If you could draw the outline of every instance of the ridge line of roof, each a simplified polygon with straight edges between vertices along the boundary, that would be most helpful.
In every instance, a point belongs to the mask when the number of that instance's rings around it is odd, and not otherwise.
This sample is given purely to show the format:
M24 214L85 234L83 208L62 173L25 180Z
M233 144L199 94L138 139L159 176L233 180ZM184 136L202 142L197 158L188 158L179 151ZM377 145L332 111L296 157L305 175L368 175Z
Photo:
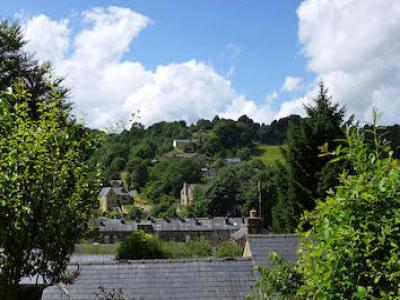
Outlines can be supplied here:
M123 265L146 264L162 264L183 263L206 262L221 262L244 261L251 261L251 257L247 257L225 258L217 258L213 258L193 259L152 259L130 260L122 260L104 261L98 260L100 261L89 261L85 262L85 261L81 262L71 261L68 265Z

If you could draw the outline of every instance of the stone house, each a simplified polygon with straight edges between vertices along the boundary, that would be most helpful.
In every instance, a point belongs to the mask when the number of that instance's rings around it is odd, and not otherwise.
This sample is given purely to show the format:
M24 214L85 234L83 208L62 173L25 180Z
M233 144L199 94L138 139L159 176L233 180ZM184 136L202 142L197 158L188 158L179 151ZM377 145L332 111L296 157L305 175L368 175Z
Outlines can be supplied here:
M180 201L181 205L186 206L188 206L193 200L193 192L196 187L200 187L203 185L197 184L190 184L186 182L185 182L182 189L181 188L180 197Z
M201 141L198 139L174 139L173 143L173 147L176 148L187 146L188 146L199 143Z
M99 207L101 212L108 212L116 209L120 210L122 207L122 205L129 204L133 204L133 198L136 194L135 191L129 191L128 187L122 186L122 182L119 180L111 180L111 186L107 187L103 187L100 192L98 198L100 203Z

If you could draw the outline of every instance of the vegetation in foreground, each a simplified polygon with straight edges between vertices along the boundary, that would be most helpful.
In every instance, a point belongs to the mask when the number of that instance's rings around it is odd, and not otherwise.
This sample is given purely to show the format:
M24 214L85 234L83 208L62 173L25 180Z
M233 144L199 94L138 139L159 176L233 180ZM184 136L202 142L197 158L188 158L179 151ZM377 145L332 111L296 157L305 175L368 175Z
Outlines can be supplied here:
M324 200L318 201L315 210L307 213L303 221L310 229L301 234L300 259L294 267L275 260L278 265L274 270L259 266L262 276L256 286L262 290L262 299L400 299L400 258L400 165L398 160L393 158L393 153L378 132L375 121L374 126L365 133L356 128L349 129L346 141L347 147L338 147L330 153L336 156L333 161L348 161L351 168L343 172L340 178L340 183ZM253 296L259 298L258 289ZM372 140L366 140L365 136L371 136Z

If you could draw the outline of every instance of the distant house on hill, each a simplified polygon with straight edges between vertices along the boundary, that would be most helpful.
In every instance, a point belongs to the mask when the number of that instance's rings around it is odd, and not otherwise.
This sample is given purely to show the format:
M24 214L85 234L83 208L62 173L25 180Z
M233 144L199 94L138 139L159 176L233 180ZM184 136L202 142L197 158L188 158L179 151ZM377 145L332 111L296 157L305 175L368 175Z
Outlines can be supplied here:
M188 145L198 144L201 141L198 139L174 139L173 143L173 147L175 148L184 147Z
M171 151L166 154L167 157L186 158L190 158L194 159L198 161L202 167L205 167L207 165L208 161L207 156L203 154L195 152L193 153L187 153L178 148L175 148L175 149Z
M131 204L133 200L134 196L136 196L136 191L129 191L128 187L124 187L121 180L111 180L110 182L111 186L107 187L103 187L100 192L98 197L100 202L100 211L105 212L111 211L114 209L119 209L125 204Z
M203 185L197 184L190 184L186 182L185 182L182 189L181 188L180 197L181 205L186 206L188 206L193 200L193 192L196 187L200 187Z
M224 159L224 161L225 165L230 166L236 165L237 164L241 162L241 159L239 158L228 158Z

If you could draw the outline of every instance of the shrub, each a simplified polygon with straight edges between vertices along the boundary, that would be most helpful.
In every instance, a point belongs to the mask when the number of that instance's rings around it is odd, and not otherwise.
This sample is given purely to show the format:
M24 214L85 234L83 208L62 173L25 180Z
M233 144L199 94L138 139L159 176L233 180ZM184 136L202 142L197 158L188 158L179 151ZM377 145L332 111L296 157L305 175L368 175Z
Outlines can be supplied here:
M229 241L225 241L217 246L216 249L216 256L219 257L228 257L232 258L234 257L238 257L242 256L242 248L235 243L236 242Z
M377 129L376 124L371 131L373 142L366 142L363 133L355 129L350 132L347 139L349 147L344 149L337 149L335 153L339 159L351 160L353 167L350 173L344 173L341 178L341 185L336 188L336 192L327 197L325 202L319 202L316 210L309 215L308 220L312 225L312 229L305 233L303 237L298 270L302 273L304 282L299 291L299 296L304 299L399 299L400 291L400 261L399 257L400 241L400 165L398 160L393 159L389 146L382 142L382 137L377 136Z
M212 256L212 247L209 241L192 241L184 243L179 243L173 242L161 241L162 249L168 258L174 259L193 258L209 257Z
M167 257L163 250L162 250L160 242L152 235L146 233L142 231L135 231L130 234L126 240L122 241L118 248L118 252L117 259L163 259Z
M212 246L211 245L209 241L203 240L205 241L190 241L186 243L185 242L185 246L188 250L191 255L192 258L207 257L212 256L213 252Z

